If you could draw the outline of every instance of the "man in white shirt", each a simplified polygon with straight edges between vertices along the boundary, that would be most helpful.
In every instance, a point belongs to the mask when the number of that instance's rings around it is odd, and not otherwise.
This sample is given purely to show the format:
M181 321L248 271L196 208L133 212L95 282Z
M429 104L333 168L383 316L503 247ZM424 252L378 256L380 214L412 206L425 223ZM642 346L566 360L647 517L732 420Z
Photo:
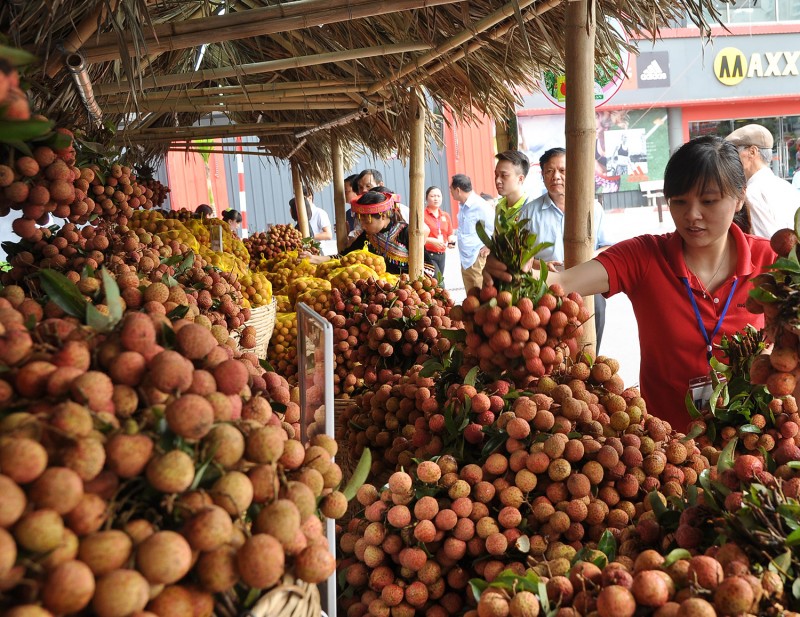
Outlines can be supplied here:
M766 127L756 124L748 124L732 132L726 139L737 147L747 180L746 195L752 227L751 234L770 239L778 229L794 227L794 214L800 206L800 193L788 182L776 176L770 167L774 142L772 134Z
M478 222L482 222L488 236L492 236L494 229L494 210L484 199L474 192L471 179L463 174L456 174L451 178L450 189L451 196L459 203L458 217L457 240L461 267L462 279L466 290L483 286L483 271L489 250L477 235L476 229Z

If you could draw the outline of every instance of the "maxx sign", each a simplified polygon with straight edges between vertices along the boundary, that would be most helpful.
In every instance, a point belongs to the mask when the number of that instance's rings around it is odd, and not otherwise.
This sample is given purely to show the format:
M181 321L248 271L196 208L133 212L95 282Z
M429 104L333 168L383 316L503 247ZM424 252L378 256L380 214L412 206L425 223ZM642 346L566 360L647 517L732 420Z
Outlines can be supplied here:
M749 58L741 51L734 47L726 47L719 51L714 60L714 72L717 79L723 84L729 86L735 86L746 78L759 77L784 77L800 75L797 64L800 59L800 51L755 52L751 54Z

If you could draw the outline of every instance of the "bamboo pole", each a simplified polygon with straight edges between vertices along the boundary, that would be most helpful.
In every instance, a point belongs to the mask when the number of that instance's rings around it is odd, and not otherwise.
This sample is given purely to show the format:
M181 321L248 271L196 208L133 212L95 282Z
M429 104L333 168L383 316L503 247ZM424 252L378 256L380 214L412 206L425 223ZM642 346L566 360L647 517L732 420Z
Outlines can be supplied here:
M304 201L303 188L299 164L296 160L290 160L290 164L293 184L296 211L298 224L303 237L305 238L310 236L309 223Z
M265 98L270 97L277 99L338 94L355 93L361 92L365 86L356 84L345 84L305 85L294 81L292 88L276 88L276 84L261 84L225 86L221 87L174 89L175 90L153 92L145 95L137 100L146 102L180 100L190 98L194 101L198 98L229 96L250 96L259 95ZM131 97L130 93L110 95L103 100L106 104L127 102Z
M139 47L148 54L174 51L204 44L210 44L268 35L283 32L366 18L435 6L453 4L461 0L395 0L391 3L380 0L297 0L289 3L198 19L160 24L144 29L144 39ZM120 44L117 32L102 35L94 42L82 48L89 64L121 59L121 44L126 45L127 53L132 56L138 52L131 35Z
M89 39L96 31L100 23L106 18L108 8L112 14L116 8L118 0L111 0L107 3L102 0L96 0L96 6L75 28L63 43L63 53L53 55L49 60L44 72L51 79L64 67L63 56L78 51Z
M429 50L430 44L409 42L330 52L285 58L236 66L212 68L193 72L143 77L141 85L141 89L150 89L194 84L210 81L239 78L246 75L253 75L312 66L341 61L346 61L378 56ZM139 84L132 85L127 81L121 81L117 83L99 84L96 89L96 96L127 93L133 88L140 88Z
M504 19L512 15L518 10L522 10L533 4L536 0L516 0L505 5L501 8L480 20L471 27L463 30L429 52L407 63L398 71L394 72L370 87L366 94L371 95L383 89L390 84L399 80L414 71L439 58L444 54L469 41L479 34L496 25Z
M137 129L118 133L115 137L115 143L134 140L149 141L172 141L189 140L203 138L241 137L265 135L272 135L291 134L298 129L313 127L318 123L306 122L278 122L274 123L258 123L217 125L182 127L164 127Z
M334 221L336 232L337 246L339 251L343 251L347 247L348 230L345 207L344 176L343 154L340 141L334 133L330 133L331 147L331 156L332 176L334 199L334 211L335 217Z
M509 149L510 141L508 131L508 127L506 123L501 121L495 121L495 138L497 153L503 152Z
M173 104L211 105L227 104L261 103L292 104L301 107L306 103L350 103L354 102L347 96L331 94L327 95L313 95L305 96L301 95L289 96L277 95L270 93L257 93L253 94L247 93L205 96L195 96L190 92L182 92L176 97L165 98L161 97L146 97L138 99L138 110L147 107L154 108L159 105L161 110L171 110ZM120 100L104 103L103 107L123 106L130 107L134 104L132 97L128 97L127 100Z
M574 0L568 3L566 18L565 73L567 77L567 98L565 126L568 178L566 185L565 228L564 243L566 268L591 260L594 247L594 228L593 223L595 147L596 135L594 109L594 64L596 19L595 0ZM596 332L594 319L590 319L583 325L584 333L579 343L596 349ZM585 306L591 314L594 308L593 296L589 296L584 299Z
M409 202L410 219L409 224L409 274L411 279L415 279L423 275L424 251L425 240L423 230L424 215L423 211L425 175L424 171L425 145L425 129L426 107L418 89L414 88L412 92L412 102L410 110L412 121L410 141L409 180L410 187Z
M239 103L226 105L218 104L206 104L196 105L189 103L158 103L151 105L142 104L138 105L138 111L145 112L165 113L169 112L188 113L234 112L284 111L358 109L362 106L352 100L345 102L302 102L260 103L256 102L250 103ZM104 107L104 111L108 113L129 113L133 111L133 105L112 104Z
M171 152L196 153L201 154L205 153L214 154L231 155L258 156L265 156L276 157L277 155L270 152L246 151L241 151L234 149L216 149L210 150L207 148L197 149L180 147L176 148L169 147L168 151ZM264 144L264 147L286 147L286 144Z

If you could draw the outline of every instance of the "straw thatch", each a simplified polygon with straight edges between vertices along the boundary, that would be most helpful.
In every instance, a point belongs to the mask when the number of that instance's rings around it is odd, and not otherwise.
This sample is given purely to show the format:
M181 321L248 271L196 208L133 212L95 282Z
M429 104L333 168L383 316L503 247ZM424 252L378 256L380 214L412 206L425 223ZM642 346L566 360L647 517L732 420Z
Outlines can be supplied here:
M13 43L36 53L43 65L30 75L35 102L44 114L64 125L81 126L92 140L128 147L128 155L142 163L164 153L176 127L190 127L213 114L214 128L183 131L185 138L226 137L237 132L220 126L220 121L250 125L249 134L262 137L266 153L282 158L292 154L307 181L318 183L330 177L330 132L335 133L345 147L346 160L367 149L381 156L408 154L412 86L422 86L435 108L449 107L457 117L469 119L479 112L504 121L519 98L517 88L534 89L543 69L563 70L565 0L474 0L466 3L449 0L298 0L283 3L267 0L10 0L0 6L0 31L7 33ZM619 45L629 46L605 20L616 17L628 32L655 36L659 29L687 15L705 33L710 26L704 15L716 16L713 0L597 0L598 29L596 57L601 64L611 62ZM105 125L119 129L116 134L93 123L63 63L64 52L83 52ZM442 117L428 113L429 129Z

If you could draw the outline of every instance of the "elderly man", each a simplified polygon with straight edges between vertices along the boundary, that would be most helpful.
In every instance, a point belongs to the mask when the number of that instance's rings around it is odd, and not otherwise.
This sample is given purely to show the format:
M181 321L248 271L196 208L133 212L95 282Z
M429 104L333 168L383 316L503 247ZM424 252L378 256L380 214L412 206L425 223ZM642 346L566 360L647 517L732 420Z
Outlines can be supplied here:
M751 234L769 238L779 229L794 226L794 215L800 204L800 193L788 182L776 176L770 168L774 141L771 132L762 125L748 124L732 132L726 139L737 147L747 180L746 194L752 227Z

